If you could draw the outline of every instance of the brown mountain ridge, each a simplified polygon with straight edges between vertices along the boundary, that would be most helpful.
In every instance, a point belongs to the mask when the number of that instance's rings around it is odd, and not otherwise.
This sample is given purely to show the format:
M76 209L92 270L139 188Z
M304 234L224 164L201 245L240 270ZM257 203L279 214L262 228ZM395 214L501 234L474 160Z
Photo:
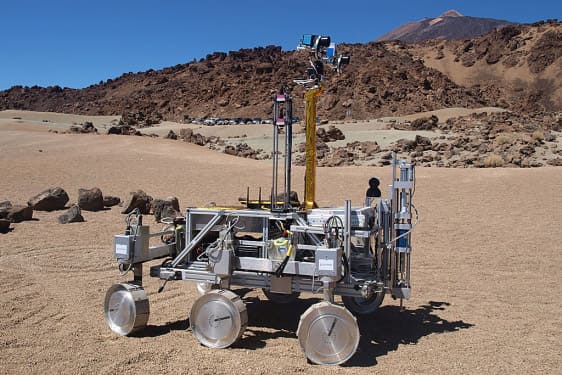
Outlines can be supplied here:
M553 21L546 23L510 26L477 38L461 41L431 41L410 44L397 41L340 45L340 51L351 54L352 62L342 74L328 72L325 92L320 101L319 116L328 119L342 119L347 116L356 119L362 119L419 112L449 107L499 106L520 111L561 111L560 89L562 85L561 68L562 23ZM100 115L120 115L133 112L142 112L158 119L182 120L186 117L269 117L271 113L271 95L283 85L291 86L295 95L295 115L303 114L303 89L292 84L293 79L302 78L306 68L307 55L302 51L283 51L277 45L222 53L216 52L200 60L163 69L127 74L83 89L27 87L19 86L0 92L0 109L14 109Z

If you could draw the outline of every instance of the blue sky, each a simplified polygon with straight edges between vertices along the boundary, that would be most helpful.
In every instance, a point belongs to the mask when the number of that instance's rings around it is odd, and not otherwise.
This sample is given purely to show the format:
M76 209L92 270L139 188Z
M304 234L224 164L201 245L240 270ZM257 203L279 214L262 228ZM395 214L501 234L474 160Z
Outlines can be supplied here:
M227 51L273 44L282 46L284 50L294 49L303 33L328 34L337 42L367 42L406 22L437 16L447 10L455 9L466 15L503 19L518 22L532 22L549 18L562 18L562 1L482 0L445 1L433 0L383 1L335 1L329 0L309 2L305 0L262 1L254 0L247 1L131 0L0 0L0 90L16 85L56 85L79 88L127 73L161 68L187 62L215 51Z

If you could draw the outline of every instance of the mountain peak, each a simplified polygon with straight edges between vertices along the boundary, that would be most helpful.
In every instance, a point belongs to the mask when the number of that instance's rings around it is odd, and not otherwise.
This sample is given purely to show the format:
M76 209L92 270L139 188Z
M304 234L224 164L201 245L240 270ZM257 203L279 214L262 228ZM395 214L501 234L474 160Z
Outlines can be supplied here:
M465 16L456 10L452 9L450 10L449 10L440 15L440 17L463 17Z
M420 21L407 23L396 28L376 39L377 41L394 40L399 40L407 42L413 42L431 39L464 39L482 35L491 31L496 28L511 24L509 21L499 20L488 18L481 18L472 16L468 17L463 15L456 10L451 9L447 11L435 18L426 18Z

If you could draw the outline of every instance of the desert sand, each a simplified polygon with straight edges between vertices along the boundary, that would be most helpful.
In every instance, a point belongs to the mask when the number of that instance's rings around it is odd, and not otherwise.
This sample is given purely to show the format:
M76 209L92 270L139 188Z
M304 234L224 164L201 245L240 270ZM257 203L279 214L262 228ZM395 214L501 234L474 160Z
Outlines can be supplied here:
M14 231L0 235L0 374L56 373L60 374L171 373L350 373L557 373L562 367L562 244L562 168L508 169L452 169L418 168L415 202L421 217L413 235L414 253L412 263L413 296L400 311L398 302L387 297L382 307L370 317L359 319L362 340L355 356L342 367L310 366L300 349L295 333L299 317L318 296L304 294L298 304L280 308L267 300L260 291L242 291L249 313L249 324L243 338L232 347L218 351L201 346L189 329L188 314L197 294L193 283L170 282L163 293L156 293L161 281L146 276L145 286L150 302L151 313L148 328L137 337L119 337L109 330L103 319L103 300L106 291L113 283L129 279L120 277L112 253L113 235L124 231L124 218L118 206L102 212L83 212L86 222L63 225L56 223L61 212L34 212L34 221L12 224ZM67 191L73 204L79 188L99 187L105 194L127 197L129 191L140 189L155 197L178 196L182 208L213 202L231 204L250 187L251 191L270 187L270 162L236 158L187 143L146 137L56 134L45 131L45 124L11 119L12 114L0 122L0 199L21 203L48 187L61 186ZM344 167L318 169L317 198L319 205L341 205L346 197L360 205L370 176L379 176L383 186L390 182L390 168ZM303 168L295 167L294 188L302 195ZM145 221L158 227L150 216Z

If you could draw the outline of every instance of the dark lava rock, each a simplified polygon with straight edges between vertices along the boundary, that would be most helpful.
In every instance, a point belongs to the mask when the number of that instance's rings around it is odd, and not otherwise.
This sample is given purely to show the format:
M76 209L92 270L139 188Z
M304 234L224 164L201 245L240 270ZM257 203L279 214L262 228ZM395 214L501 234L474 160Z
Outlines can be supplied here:
M138 208L141 214L150 214L151 203L153 199L152 197L148 195L142 190L139 190L135 192L130 192L130 195L127 202L126 201L125 207L122 211L123 214L127 214L131 212L135 209Z
M8 220L4 219L0 219L0 233L6 233L10 231L10 225L12 223Z
M54 187L56 188L51 188L44 191L35 196L28 201L28 205L32 207L34 210L43 211L51 211L56 210L63 209L69 200L68 194L63 189L59 187Z
M155 199L152 203L152 207L154 214L156 222L160 222L164 218L174 218L180 214L179 202L177 197L168 197L165 199Z
M78 206L82 209L88 211L98 211L104 209L104 204L102 191L99 188L95 187L91 189L86 189L80 188L78 192Z
M14 223L18 223L19 222L32 220L33 212L33 208L29 206L19 205L14 205L8 210L7 214L6 219Z
M169 139L176 140L178 139L178 135L172 130L169 130L168 134L165 137L165 139Z
M79 206L78 205L74 205L62 215L61 214L58 218L59 223L64 224L76 222L84 222L84 218L81 214L81 210Z
M437 116L433 115L431 117L427 117L419 118L413 121L410 125L412 130L431 130L438 126L437 125L439 120Z
M97 128L95 128L92 122L86 121L80 126L75 125L71 126L69 130L71 134L72 133L81 134L96 133L98 132Z
M120 202L121 204L121 199L118 197L112 196L106 195L108 196L103 196L103 203L104 207L111 207L119 204Z
M3 201L1 202L0 203L0 219L6 219L9 209L11 209L13 207L11 202L9 201Z

